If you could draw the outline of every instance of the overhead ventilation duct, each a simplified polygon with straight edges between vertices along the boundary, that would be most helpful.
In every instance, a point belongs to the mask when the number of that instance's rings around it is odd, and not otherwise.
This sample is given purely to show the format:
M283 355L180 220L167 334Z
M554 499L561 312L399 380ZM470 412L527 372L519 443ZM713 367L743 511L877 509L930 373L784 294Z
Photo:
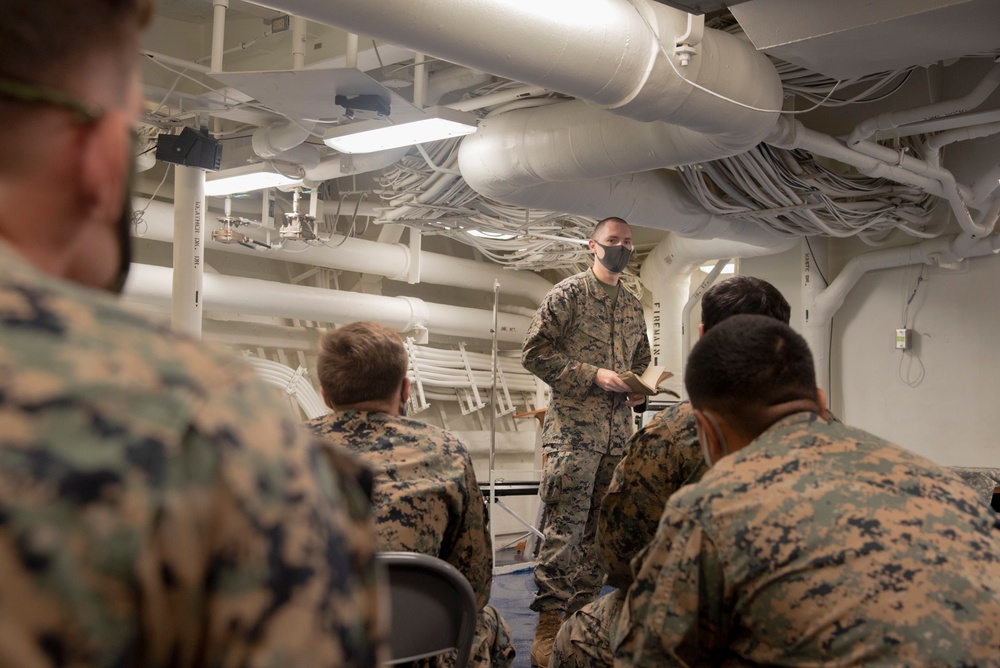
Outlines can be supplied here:
M723 32L703 28L703 19L643 0L598 0L588 3L586 12L575 11L562 0L511 3L504 0L386 0L376 3L359 0L264 0L261 4L355 32L377 37L448 61L569 95L583 101L503 114L485 121L478 133L465 139L459 156L462 175L477 192L511 204L592 215L613 208L599 198L621 198L617 190L630 179L614 179L587 193L588 206L551 206L554 199L565 204L594 184L580 180L617 176L737 154L759 143L774 127L782 101L781 81L769 60L744 41ZM656 215L628 218L633 224L664 229L686 222ZM744 231L741 224L718 220L711 235L738 238ZM764 238L751 228L749 243L762 243ZM641 199L651 194L645 190L632 196ZM556 181L570 188L561 194ZM606 215L627 215L619 208Z

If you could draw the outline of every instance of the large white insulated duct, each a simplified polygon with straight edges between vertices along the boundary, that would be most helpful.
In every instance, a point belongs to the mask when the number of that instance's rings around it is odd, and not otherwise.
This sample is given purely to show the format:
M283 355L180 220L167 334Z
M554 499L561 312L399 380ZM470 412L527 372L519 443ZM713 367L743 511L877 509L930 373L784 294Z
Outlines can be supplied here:
M564 0L541 0L513 3L506 0L323 0L262 0L260 4L387 41L456 63L572 96L592 106L576 103L569 118L559 118L562 105L502 114L485 122L480 132L464 139L460 161L463 175L474 189L489 196L525 206L563 210L534 200L536 196L568 201L571 195L552 195L553 181L572 182L708 160L745 151L760 142L775 125L782 100L780 80L769 60L746 42L720 31L704 30L684 65L674 51L677 37L690 32L688 14L643 0L591 0L585 10ZM660 225L633 215L629 220L638 225L671 229L672 220ZM627 118L622 120L593 107L600 107ZM610 194L613 184L596 192ZM729 236L724 228L716 236Z

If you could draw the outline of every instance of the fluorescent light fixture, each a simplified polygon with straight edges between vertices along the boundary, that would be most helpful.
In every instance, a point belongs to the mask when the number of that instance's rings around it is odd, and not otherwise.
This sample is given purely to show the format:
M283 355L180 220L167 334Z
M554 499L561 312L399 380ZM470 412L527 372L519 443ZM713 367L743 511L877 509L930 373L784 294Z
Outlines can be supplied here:
M442 107L431 107L424 110L425 117L393 123L388 120L373 119L340 125L328 131L324 137L324 144L342 153L367 153L466 135L475 132L477 128L475 115Z
M204 192L205 196L223 196L235 193L241 193L275 187L291 186L303 184L301 178L289 177L271 170L264 163L257 163L224 170L207 175Z

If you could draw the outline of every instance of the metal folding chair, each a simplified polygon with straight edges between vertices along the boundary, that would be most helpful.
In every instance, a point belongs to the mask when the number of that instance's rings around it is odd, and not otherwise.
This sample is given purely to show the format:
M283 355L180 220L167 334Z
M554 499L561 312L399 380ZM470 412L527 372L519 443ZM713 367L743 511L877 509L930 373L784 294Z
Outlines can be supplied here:
M388 573L391 602L391 621L389 642L393 659L386 665L399 665L438 655L454 649L456 653L455 668L466 668L469 662L478 613L474 592L465 577L452 565L438 558L423 554L406 552L383 552L377 554L377 560L385 566Z

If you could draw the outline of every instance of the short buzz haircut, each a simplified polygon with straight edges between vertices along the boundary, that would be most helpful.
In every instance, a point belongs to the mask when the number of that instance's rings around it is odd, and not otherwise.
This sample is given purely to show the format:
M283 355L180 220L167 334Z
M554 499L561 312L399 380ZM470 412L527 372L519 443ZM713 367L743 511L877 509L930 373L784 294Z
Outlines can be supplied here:
M771 424L767 408L788 402L805 399L816 400L817 390L812 355L805 340L787 325L771 317L759 315L741 314L726 319L704 334L691 352L685 372L685 385L692 406L697 409L710 409L720 414L736 429L751 437L756 437Z
M399 388L406 374L408 363L408 356L404 343L398 334L385 326L372 322L355 322L327 332L320 338L317 368L320 384L327 400L335 406L344 406L371 401L381 401L391 398Z
M702 322L705 333L725 319L738 314L752 314L769 316L785 324L789 324L791 311L789 304L780 291L767 281L751 276L736 276L712 286L704 294L702 300Z
M619 217L608 217L599 221L594 228L590 237L591 239L595 239L600 231L610 222L617 222L631 227L630 223Z

